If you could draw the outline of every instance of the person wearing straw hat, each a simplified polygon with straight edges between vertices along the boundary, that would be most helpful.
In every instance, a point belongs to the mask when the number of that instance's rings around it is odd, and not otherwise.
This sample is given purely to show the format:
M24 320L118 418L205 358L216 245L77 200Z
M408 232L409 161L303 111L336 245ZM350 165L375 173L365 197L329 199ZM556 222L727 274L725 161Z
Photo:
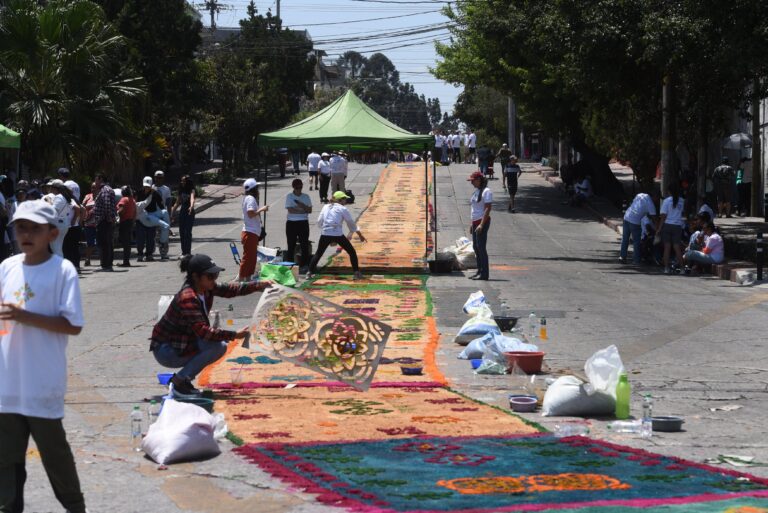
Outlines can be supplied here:
M356 233L361 242L366 242L365 238L357 226L345 205L349 197L344 191L337 191L332 196L331 202L323 207L317 221L321 234L317 249L310 264L306 278L311 278L315 272L319 261L328 246L332 243L336 243L348 253L353 271L355 280L362 279L362 275L359 269L357 254L351 242L352 235ZM351 232L346 238L343 234L343 225L345 221Z
M238 281L245 281L249 280L255 271L257 260L257 253L262 231L262 225L260 215L268 211L268 205L260 207L258 203L258 183L254 178L249 178L244 183L244 197L242 202L243 220L243 227L241 233L241 241L243 248L243 254L240 265L238 277Z

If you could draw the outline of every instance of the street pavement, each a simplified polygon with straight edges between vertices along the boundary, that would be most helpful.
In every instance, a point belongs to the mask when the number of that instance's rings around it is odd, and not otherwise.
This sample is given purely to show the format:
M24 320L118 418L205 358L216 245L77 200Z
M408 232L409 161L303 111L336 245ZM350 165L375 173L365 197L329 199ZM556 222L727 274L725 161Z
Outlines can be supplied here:
M458 272L428 279L442 336L437 361L455 389L502 407L511 382L508 376L474 376L468 362L455 359L461 349L452 338L466 318L460 309L468 294L482 287L495 309L504 300L513 311L526 316L531 310L548 317L550 340L540 344L553 373L582 372L584 361L596 350L614 343L619 347L633 385L633 412L638 414L640 393L649 392L654 396L656 414L682 414L686 417L685 432L655 436L651 441L605 434L604 420L592 420L593 434L629 445L700 461L724 453L755 456L757 461L768 462L768 449L764 435L768 363L762 335L768 326L765 314L768 292L706 277L669 276L618 264L618 236L586 211L561 205L562 193L535 173L527 173L521 178L517 214L506 213L506 199L499 180L490 182L496 198L489 238L491 281L474 283ZM333 509L313 502L311 495L297 492L231 453L232 444L224 440L221 456L209 461L173 465L165 470L129 448L129 412L132 406L163 391L154 376L162 370L148 351L148 338L156 318L158 296L177 292L183 280L176 261L144 263L111 273L86 271L81 282L86 325L81 336L69 338L70 384L65 421L90 511L122 512L321 512ZM197 216L192 251L208 253L225 268L222 278L238 274L227 243L240 240L241 198L230 196ZM469 164L438 168L438 247L446 246L468 232L471 188L466 179L473 169ZM60 511L34 449L28 457L27 512ZM284 246L284 198L293 176L270 182L267 244ZM352 165L348 184L358 198L352 214L362 212L382 166ZM254 308L259 295L232 299L238 325L244 325ZM525 416L550 428L556 420L532 414ZM732 411L709 411L722 406L740 406ZM219 299L215 306L224 310L229 301ZM178 254L178 241L172 241L171 254ZM306 190L311 196L318 212L317 193ZM765 477L768 468L749 469ZM313 222L311 240L319 239Z

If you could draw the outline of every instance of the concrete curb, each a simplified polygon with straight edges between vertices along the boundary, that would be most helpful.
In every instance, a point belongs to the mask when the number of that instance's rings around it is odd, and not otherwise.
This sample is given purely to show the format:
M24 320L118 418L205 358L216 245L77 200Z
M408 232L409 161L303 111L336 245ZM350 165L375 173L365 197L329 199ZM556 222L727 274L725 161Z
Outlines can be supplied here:
M204 200L207 199L208 201L199 206L197 204L195 207L195 213L200 213L224 201L226 196L216 196L204 197L200 199Z
M757 278L757 271L753 263L744 261L732 261L721 264L716 264L711 266L711 274L716 277L736 283L740 285L751 285L755 283ZM623 227L623 223L618 222L603 215L599 212L590 204L585 204L585 207L598 221L614 231L619 235L622 235ZM539 174L547 181L559 188L565 190L562 180L558 177L554 171L546 170L538 170Z

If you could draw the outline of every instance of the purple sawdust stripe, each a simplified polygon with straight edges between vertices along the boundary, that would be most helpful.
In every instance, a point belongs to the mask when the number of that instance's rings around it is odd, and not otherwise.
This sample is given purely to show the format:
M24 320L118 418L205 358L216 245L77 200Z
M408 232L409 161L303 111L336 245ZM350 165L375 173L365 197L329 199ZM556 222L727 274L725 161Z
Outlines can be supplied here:
M237 387L229 383L213 383L208 386L217 390L236 390L251 389L274 388L283 388L288 384L295 385L295 388L308 387L347 388L351 391L356 390L345 383L329 381L330 382L294 382L290 383L262 382L246 382ZM371 388L444 388L444 385L438 382L411 382L394 381L390 382L375 382L370 385Z

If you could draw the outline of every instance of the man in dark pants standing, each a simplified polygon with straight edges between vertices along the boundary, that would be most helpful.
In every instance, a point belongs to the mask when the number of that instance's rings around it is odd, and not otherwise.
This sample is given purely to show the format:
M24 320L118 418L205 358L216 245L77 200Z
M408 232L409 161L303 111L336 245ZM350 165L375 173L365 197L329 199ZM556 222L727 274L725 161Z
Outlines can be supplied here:
M306 194L302 193L303 183L301 179L294 179L292 183L293 191L286 196L285 207L287 211L286 231L287 245L287 259L295 262L294 258L297 240L301 249L301 261L297 262L300 266L300 272L306 273L311 259L310 251L309 238L310 229L308 217L312 210L312 205L310 197Z
M330 155L324 151L321 156L322 160L318 163L318 167L320 182L320 188L319 195L322 203L328 203L328 191L331 179Z
M97 242L99 246L101 269L105 271L113 271L113 257L114 251L113 242L116 214L116 203L114 190L108 184L106 178L103 174L97 174L94 182L98 191L94 207L94 215L97 226Z

